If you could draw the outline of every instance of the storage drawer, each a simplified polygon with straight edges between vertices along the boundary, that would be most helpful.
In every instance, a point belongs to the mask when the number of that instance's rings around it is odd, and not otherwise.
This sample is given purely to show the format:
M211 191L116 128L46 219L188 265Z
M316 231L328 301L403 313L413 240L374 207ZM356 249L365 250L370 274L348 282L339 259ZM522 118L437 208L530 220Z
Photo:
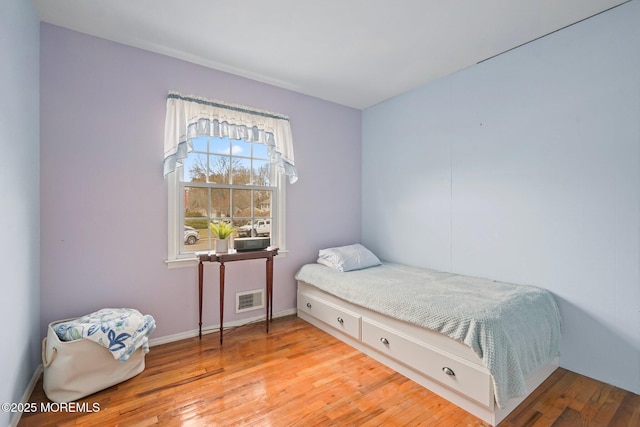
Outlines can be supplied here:
M302 311L355 338L360 340L360 316L328 302L308 295L299 293L297 302L298 310Z
M362 318L362 342L410 367L427 375L434 380L446 386L467 396L485 406L490 407L493 399L492 384L491 376L488 371L483 371L480 367L471 365L466 361L453 355L442 352L438 349L427 344L411 339L400 332L391 330L366 318Z

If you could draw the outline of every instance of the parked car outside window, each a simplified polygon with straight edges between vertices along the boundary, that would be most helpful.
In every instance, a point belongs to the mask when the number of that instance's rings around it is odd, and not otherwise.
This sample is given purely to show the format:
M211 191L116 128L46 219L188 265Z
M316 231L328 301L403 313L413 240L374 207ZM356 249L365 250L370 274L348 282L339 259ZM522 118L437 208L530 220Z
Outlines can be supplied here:
M200 238L199 232L194 228L190 226L185 226L184 229L184 243L188 245L192 245L196 243Z

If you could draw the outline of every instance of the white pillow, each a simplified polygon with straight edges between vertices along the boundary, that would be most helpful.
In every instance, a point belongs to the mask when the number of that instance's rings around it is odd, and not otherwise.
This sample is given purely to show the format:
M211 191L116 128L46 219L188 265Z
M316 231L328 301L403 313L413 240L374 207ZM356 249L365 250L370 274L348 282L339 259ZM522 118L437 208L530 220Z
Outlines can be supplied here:
M316 262L343 272L362 269L379 265L381 264L380 260L370 251L361 244L355 244L346 246L323 249L319 251L319 256Z

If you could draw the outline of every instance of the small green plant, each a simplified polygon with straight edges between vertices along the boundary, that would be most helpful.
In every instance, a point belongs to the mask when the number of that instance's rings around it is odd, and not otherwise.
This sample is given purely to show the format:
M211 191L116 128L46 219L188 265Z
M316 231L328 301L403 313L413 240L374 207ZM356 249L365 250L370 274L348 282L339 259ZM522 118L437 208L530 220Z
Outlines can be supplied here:
M209 224L209 227L214 236L219 239L226 239L232 235L236 228L230 223L226 222L222 222L216 223L213 222Z

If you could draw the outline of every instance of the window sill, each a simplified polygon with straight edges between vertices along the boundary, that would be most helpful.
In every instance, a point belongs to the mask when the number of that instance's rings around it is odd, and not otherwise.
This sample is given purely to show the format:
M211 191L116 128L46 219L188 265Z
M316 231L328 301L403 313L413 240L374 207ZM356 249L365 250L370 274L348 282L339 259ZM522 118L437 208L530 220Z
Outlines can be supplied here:
M165 263L169 269L177 268L194 267L198 266L198 258L189 258L173 259L165 260Z

